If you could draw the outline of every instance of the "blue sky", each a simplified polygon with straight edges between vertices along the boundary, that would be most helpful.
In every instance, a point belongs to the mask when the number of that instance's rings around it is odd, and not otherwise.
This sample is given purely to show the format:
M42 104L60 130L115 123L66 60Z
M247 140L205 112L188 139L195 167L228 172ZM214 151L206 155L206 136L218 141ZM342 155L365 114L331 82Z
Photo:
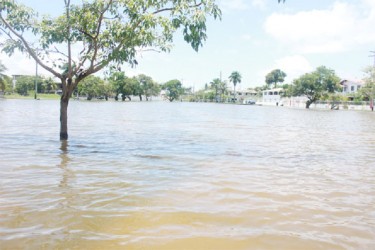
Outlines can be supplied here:
M222 21L208 20L208 39L198 53L182 40L181 35L177 34L174 47L170 53L144 52L138 56L139 65L134 69L124 65L123 70L130 76L142 73L147 74L160 83L173 79L180 79L186 87L202 88L205 84L222 75L223 80L227 79L231 72L235 70L241 72L242 78L241 89L264 85L265 74L276 68L280 68L288 75L286 82L288 83L302 74L313 70L320 65L324 65L335 70L339 77L351 79L361 79L363 75L363 69L368 66L373 65L373 58L369 57L371 50L375 50L375 0L287 0L285 4L278 4L276 0L218 0L223 13ZM23 55L17 54L11 58L1 53L1 60L8 68L7 74L34 74L35 68L33 62ZM42 13L53 13L62 9L63 0L23 0L22 2L37 9Z

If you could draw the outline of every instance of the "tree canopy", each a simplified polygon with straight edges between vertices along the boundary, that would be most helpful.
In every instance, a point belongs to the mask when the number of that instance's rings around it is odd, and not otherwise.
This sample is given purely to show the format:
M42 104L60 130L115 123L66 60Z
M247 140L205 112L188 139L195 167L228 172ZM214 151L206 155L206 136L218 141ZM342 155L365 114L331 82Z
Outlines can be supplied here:
M2 63L0 60L0 91L5 92L6 89L9 81L9 77L4 73L7 69Z
M166 98L171 102L172 102L177 99L184 93L184 88L183 90L182 84L179 80L175 79L176 80L171 80L165 83L162 87L162 89L166 91Z
M373 67L369 67L365 69L365 76L363 80L364 82L364 86L360 89L359 93L362 97L363 99L370 100L372 103L375 98L375 68Z
M281 83L284 82L286 75L287 77L286 73L279 69L274 69L276 70L273 70L269 73L266 76L265 82L269 85L274 84L275 89L277 87L277 83Z
M230 82L232 82L234 86L234 102L236 98L236 87L237 83L241 83L242 76L241 75L238 71L233 71L229 77Z
M154 1L136 0L132 1L120 0L98 0L86 1L82 4L71 4L69 0L65 0L65 13L55 18L47 16L39 17L38 13L22 4L18 4L11 0L3 0L0 16L0 28L8 38L3 47L3 51L11 55L15 49L28 53L44 68L59 78L64 78L61 66L65 64L69 66L65 78L81 75L87 75L97 72L111 63L120 64L124 62L132 64L137 64L135 57L138 49L153 48L163 51L170 51L174 32L181 28L185 40L197 51L206 38L206 15L211 15L217 18L222 14L213 0L199 2L191 0L172 1L168 0ZM31 42L26 40L27 30L36 38ZM72 50L75 45L80 48L78 55L74 56Z
M339 83L340 81L339 77L335 74L334 70L326 68L325 66L320 66L313 72L304 74L293 82L293 95L296 96L303 95L307 97L306 108L309 108L311 104L315 102L321 98L324 94L329 93L333 93L341 88Z
M142 94L145 96L146 100L147 101L148 101L150 97L156 95L160 93L160 89L159 85L155 82L154 81L151 77L144 74L141 74L136 77L138 85L140 90L138 94L139 94L141 102L142 100Z
M85 95L87 98L87 100L91 100L94 97L104 96L103 90L105 89L104 87L105 83L100 77L92 75L90 75L82 81L80 85L77 88L79 96L80 95Z
M217 98L221 83L221 80L218 78L214 78L216 79L213 79L210 83L212 89L214 90L215 98Z
M242 78L240 73L238 71L234 71L234 73L233 71L229 77L231 83L232 82L236 87L237 83L241 83L241 78Z

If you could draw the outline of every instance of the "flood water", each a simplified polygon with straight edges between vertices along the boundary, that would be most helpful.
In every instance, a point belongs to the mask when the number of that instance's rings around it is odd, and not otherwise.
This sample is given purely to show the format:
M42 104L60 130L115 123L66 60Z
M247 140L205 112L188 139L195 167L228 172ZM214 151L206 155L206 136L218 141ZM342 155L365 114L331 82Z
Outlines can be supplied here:
M0 100L0 249L290 249L375 249L375 113L350 111L320 111L270 107L197 103L137 102L94 102L72 101L69 105L69 140L66 144L59 141L59 101Z

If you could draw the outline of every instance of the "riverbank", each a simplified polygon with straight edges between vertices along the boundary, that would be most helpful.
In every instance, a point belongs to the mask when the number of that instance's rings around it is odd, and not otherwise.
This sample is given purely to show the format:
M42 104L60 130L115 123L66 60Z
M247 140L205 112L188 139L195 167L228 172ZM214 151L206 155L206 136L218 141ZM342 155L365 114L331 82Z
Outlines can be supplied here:
M364 111L372 111L369 102L338 102L318 101L318 102L311 104L309 109L316 110L341 110ZM304 100L300 100L296 98L289 99L285 98L276 103L277 102L266 102L258 101L253 105L262 106L275 106L293 108L302 109L306 109L306 104ZM17 94L12 94L0 95L0 98L7 99L13 99L34 100L34 93L30 93L28 96L24 96ZM38 100L59 100L61 96L57 94L38 94L37 97ZM79 99L71 97L73 98L70 100L75 100L91 102L104 101L99 99L94 99L89 101L84 97L80 97ZM138 96L134 96L131 101L125 101L128 102L140 102ZM246 105L250 105L248 104L228 102L223 103L217 103L220 104L227 104ZM152 102L164 101L157 97L153 97ZM184 99L178 102L189 102L188 100ZM201 103L216 103L214 102L206 101ZM114 101L114 99L110 97L109 101ZM142 100L146 103L148 101Z
M9 94L1 95L0 98L11 99L35 99L35 94L33 93L28 94L30 95L25 96L15 93L11 93L13 94ZM38 94L37 95L37 99L50 100L56 100L60 99L61 96L57 94L44 94L40 93Z

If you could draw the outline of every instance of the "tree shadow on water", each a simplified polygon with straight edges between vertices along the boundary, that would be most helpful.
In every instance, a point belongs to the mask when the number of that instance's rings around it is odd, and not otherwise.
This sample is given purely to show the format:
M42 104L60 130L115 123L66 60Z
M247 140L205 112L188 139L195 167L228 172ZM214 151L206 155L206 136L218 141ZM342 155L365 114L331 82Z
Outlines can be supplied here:
M71 246L76 243L78 236L71 233L71 230L75 229L79 223L81 219L79 213L77 213L77 200L79 195L78 191L74 186L75 174L71 164L72 162L71 154L69 152L69 142L65 140L66 141L61 141L60 150L58 157L60 158L60 162L57 166L61 172L61 178L59 182L58 182L56 195L58 196L57 206L58 210L56 213L54 218L52 219L60 229L55 236L51 241L52 248L71 248Z
M58 166L62 171L62 176L61 180L59 184L59 188L61 189L61 193L64 197L62 206L69 206L73 200L75 196L73 189L71 187L71 182L74 177L74 173L71 168L70 163L71 163L71 159L69 155L69 145L68 141L64 140L62 141L61 142L59 158L60 156L60 163Z

